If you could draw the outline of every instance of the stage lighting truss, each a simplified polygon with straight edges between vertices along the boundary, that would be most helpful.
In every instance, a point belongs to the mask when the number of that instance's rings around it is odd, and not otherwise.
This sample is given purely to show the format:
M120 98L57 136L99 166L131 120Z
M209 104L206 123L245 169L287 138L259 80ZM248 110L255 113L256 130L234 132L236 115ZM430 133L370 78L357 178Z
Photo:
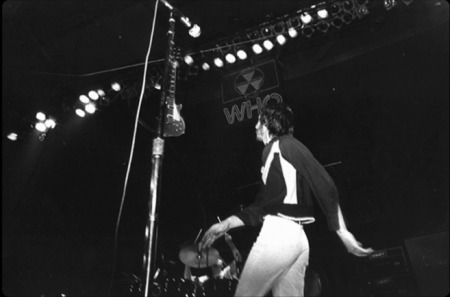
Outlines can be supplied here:
M211 48L205 48L200 51L202 57L198 58L198 52L193 52L188 56L184 56L184 64L194 68L188 68L188 76L196 75L200 71L208 71L213 68L220 68L246 60L250 57L255 57L271 51L275 48L283 46L291 39L296 38L300 33L302 37L310 38L316 31L325 34L332 29L337 30L351 23L356 19L360 19L369 14L369 0L325 0L322 2L299 10L294 13L287 14L271 21L267 21L254 27L215 42ZM399 1L410 3L413 0L377 0L384 4L388 11L397 5Z

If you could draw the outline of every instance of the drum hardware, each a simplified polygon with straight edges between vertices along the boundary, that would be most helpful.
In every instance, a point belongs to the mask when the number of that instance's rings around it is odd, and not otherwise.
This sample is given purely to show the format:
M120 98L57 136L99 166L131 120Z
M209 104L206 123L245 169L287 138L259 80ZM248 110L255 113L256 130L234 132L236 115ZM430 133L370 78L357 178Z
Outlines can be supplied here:
M218 252L215 248L210 248L200 251L198 245L194 244L190 244L180 250L179 255L180 260L186 265L190 267L197 268L203 268L210 267L216 264L220 257Z

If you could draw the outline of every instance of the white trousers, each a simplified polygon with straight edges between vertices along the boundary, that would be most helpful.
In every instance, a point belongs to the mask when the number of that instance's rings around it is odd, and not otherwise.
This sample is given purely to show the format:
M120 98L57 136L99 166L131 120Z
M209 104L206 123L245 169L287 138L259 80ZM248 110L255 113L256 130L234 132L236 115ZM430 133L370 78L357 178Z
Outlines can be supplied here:
M304 296L304 285L305 273L309 258L309 243L302 225L289 220L276 216L269 215L264 218L263 225L259 235L251 250L243 269L235 294L235 296L265 296L271 289L273 297L280 296Z

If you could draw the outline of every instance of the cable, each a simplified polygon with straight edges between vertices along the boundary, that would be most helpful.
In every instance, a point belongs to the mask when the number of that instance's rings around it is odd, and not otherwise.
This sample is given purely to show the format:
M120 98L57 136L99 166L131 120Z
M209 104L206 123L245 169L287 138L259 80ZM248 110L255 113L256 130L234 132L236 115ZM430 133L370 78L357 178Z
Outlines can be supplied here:
M119 228L122 211L124 203L130 170L131 165L134 153L135 144L140 112L143 99L143 95L145 90L145 86L147 69L148 62L152 46L153 39L156 19L157 13L157 8L160 0L156 0L155 4L154 13L151 32L149 45L145 60L145 65L143 75L143 81L137 110L136 115L132 140L132 145L130 151L130 155L127 168L121 201L116 225L115 234L112 271L109 290L109 294L111 297L113 283L114 283L115 268L116 264L118 235Z

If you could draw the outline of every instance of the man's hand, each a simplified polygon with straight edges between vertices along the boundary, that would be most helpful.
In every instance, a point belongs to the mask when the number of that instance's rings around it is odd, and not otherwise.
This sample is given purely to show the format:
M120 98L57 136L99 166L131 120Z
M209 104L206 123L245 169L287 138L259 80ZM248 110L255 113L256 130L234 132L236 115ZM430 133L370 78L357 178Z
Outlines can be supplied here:
M222 236L227 232L229 228L229 223L223 222L214 224L205 232L199 245L200 250L202 250L206 248L209 248L214 242L214 241Z
M356 240L352 233L351 234L348 230L342 229L337 231L338 236L339 236L346 248L348 252L356 256L361 257L367 256L371 254L374 250L371 248L363 248L361 243Z

